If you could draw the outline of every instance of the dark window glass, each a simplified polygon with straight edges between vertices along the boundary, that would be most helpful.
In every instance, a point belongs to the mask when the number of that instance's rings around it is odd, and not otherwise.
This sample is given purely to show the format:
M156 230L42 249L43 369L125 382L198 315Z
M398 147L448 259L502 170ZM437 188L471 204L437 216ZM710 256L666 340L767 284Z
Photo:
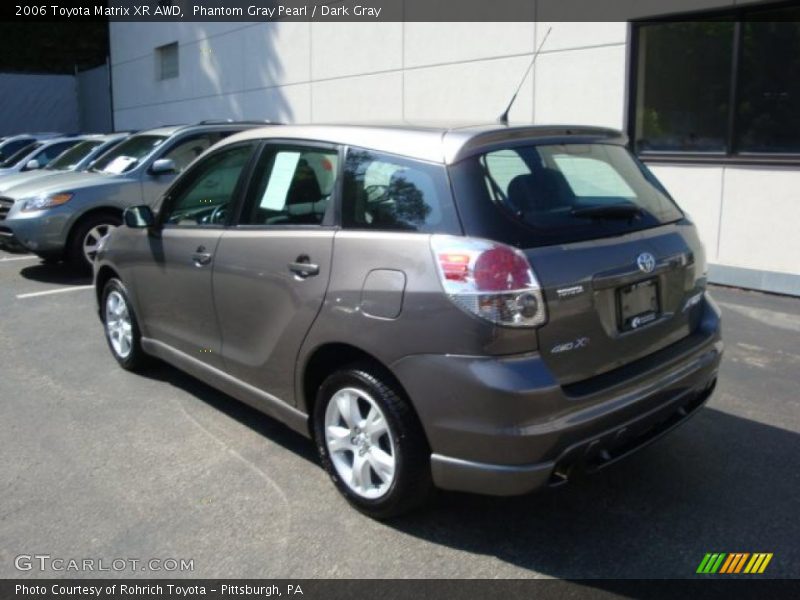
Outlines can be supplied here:
M39 153L32 157L38 162L40 167L46 166L54 159L75 145L79 140L73 140L75 141L62 142L49 145L42 149Z
M241 225L321 225L335 187L339 153L332 149L320 149L300 147L269 147L264 152L255 168L253 188L242 216Z
M460 228L451 198L444 166L406 159L390 155L380 154L358 149L351 149L348 153L344 171L343 222L344 227L365 229L412 231L443 233L460 233Z
M787 8L778 10L740 10L727 17L739 20L643 24L637 27L636 95L634 102L634 145L638 152L720 153L730 156L743 153L800 153L800 79L796 75L800 70L800 8Z
M17 164L22 160L39 148L43 146L43 142L36 142L23 147L13 154L0 165L0 167L5 168L11 167Z
M15 153L30 144L35 140L28 138L11 141L5 143L0 150L0 160L5 160L12 156Z
M734 24L729 22L691 22L644 25L639 30L639 40L635 135L636 149L640 151L724 152L726 147L733 52Z
M59 156L46 167L51 170L69 170L74 168L93 151L104 142L100 140L87 140L77 144Z
M170 203L164 217L165 224L177 226L218 226L226 222L238 180L253 151L253 143L231 147L216 153L201 161L186 174L185 178L171 194Z
M800 22L750 22L742 24L741 56L737 100L736 149L741 152L780 152L800 153ZM780 11L782 17L792 17L794 21L800 21L800 9Z

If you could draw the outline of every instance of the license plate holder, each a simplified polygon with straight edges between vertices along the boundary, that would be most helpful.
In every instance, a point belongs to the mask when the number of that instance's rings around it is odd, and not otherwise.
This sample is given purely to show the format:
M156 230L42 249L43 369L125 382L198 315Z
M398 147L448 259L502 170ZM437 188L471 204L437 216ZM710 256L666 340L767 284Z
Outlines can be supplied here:
M621 331L631 331L639 328L658 319L660 313L659 290L658 280L654 278L641 281L617 289L617 302L618 324Z

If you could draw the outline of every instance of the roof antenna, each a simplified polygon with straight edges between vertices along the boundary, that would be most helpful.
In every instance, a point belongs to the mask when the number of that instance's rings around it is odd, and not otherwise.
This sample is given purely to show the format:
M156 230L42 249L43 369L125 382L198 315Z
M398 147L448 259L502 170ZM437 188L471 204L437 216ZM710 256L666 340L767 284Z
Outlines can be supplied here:
M508 116L511 108L529 72L533 69L536 60L549 35L553 27L549 27L537 50L536 50L528 67L504 112L498 117L497 122L503 125L508 125L509 121Z

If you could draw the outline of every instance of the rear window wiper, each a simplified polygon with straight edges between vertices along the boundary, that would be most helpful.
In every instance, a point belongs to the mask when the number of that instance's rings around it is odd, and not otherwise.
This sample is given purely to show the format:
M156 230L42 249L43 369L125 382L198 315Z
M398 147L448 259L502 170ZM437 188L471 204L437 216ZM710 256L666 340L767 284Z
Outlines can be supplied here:
M623 220L637 218L642 216L643 212L641 208L632 204L610 204L608 205L597 205L573 208L570 212L571 216L586 218L619 219Z

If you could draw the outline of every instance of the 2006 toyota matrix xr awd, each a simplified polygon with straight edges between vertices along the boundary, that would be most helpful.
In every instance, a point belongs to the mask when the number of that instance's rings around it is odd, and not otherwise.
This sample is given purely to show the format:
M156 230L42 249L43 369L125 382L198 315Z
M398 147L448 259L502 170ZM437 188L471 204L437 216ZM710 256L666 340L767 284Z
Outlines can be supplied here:
M719 311L706 292L706 260L695 228L645 166L629 153L620 132L590 127L503 127L431 128L309 125L254 129L231 136L196 159L166 192L155 215L147 205L127 209L124 226L103 240L94 265L99 310L112 354L125 369L139 368L148 354L159 357L315 439L322 462L340 492L358 509L378 519L396 515L421 504L435 488L508 496L566 482L574 472L600 469L681 423L705 402L715 386L722 348Z

